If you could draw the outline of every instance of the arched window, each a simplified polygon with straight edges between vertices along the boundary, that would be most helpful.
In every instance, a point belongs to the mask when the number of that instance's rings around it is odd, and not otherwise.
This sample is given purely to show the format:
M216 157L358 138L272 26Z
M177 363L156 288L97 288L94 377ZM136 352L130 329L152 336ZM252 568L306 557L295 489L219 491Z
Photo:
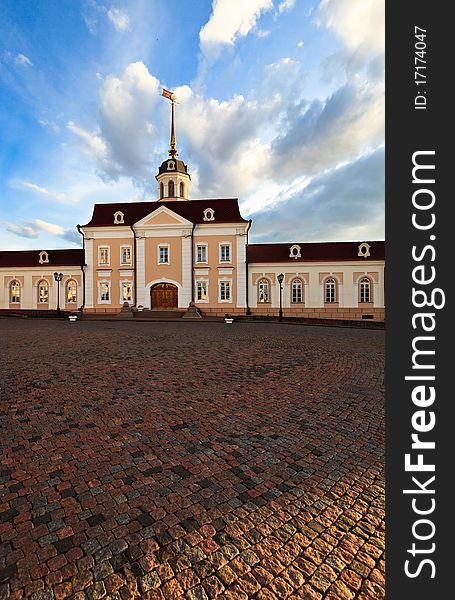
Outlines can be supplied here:
M170 197L174 197L175 193L175 189L174 182L171 180L170 179L168 186L168 196Z
M160 182L160 198L161 200L164 196L164 186L163 182Z
M336 281L333 277L329 277L325 282L324 299L326 304L327 303L335 303L336 301Z
M179 195L180 197L184 197L184 183L182 182L180 182L179 187Z
M124 224L124 213L120 211L118 211L114 213L114 224Z
M266 279L261 279L258 284L258 302L261 303L266 303L270 302L270 292L269 281Z
M299 279L294 279L292 283L292 292L291 299L292 303L302 303L303 301L303 288L302 281Z
M49 299L49 286L47 282L48 281L43 280L38 283L38 303L48 303Z
M20 303L21 298L20 295L20 284L18 281L14 280L10 283L10 303Z
M77 286L76 281L72 280L69 280L66 285L66 299L67 303L76 303L77 301Z
M359 282L359 299L360 303L371 303L371 283L369 277L362 277Z

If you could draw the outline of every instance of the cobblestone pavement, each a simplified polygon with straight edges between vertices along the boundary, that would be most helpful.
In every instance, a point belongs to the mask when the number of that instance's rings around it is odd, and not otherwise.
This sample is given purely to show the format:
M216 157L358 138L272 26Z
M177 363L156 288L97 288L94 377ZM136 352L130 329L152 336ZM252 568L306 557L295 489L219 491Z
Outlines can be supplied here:
M263 323L191 323L79 322L0 319L1 359L0 438L0 599L13 598L95 600L102 598L271 599L371 599L384 597L384 490L383 331L378 331Z

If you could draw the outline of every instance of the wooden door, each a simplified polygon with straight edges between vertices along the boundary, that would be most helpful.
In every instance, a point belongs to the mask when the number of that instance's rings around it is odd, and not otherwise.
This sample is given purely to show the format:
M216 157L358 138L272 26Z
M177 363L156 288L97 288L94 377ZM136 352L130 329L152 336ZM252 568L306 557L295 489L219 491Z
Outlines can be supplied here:
M167 283L162 283L154 286L151 290L151 309L169 310L178 308L178 289L175 285Z

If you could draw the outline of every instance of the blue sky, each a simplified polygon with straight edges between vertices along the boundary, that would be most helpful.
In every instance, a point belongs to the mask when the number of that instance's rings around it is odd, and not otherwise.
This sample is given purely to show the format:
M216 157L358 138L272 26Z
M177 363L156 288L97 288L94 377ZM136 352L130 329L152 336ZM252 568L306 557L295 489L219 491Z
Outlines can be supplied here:
M163 86L174 90L177 96L177 139L180 156L189 166L192 177L191 198L239 197L244 216L253 218L252 241L293 241L368 240L384 238L384 0L129 0L3 0L0 23L0 249L75 247L81 243L75 225L89 220L94 202L156 200L156 167L165 159L169 140L169 105L160 95Z

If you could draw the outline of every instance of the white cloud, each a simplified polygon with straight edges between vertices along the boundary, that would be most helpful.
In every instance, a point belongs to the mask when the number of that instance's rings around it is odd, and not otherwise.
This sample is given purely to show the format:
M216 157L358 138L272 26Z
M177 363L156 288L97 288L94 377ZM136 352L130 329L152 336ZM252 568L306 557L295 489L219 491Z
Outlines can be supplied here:
M383 0L322 0L316 14L316 20L319 24L332 29L348 49L365 53L383 53L385 41L385 8Z
M272 0L213 0L212 5L212 13L208 22L204 25L199 34L201 49L205 56L216 57L220 49L224 45L233 45L237 38L246 36L255 27L256 23L262 12L270 10L273 8Z
M38 233L35 228L29 225L18 225L8 222L4 222L2 223L6 230L20 237L31 238L38 238Z
M29 181L14 181L10 183L14 187L21 187L32 191L48 197L59 202L66 203L71 201L68 195L64 193L51 191L46 188Z
M34 223L38 229L58 236L62 236L65 232L64 228L58 225L54 224L38 219L35 219Z
M295 4L295 0L284 0L279 4L278 9L278 13L282 13L293 8Z
M130 21L128 13L125 9L117 8L112 8L107 11L107 16L109 20L114 26L117 31L125 31L130 29Z
M33 64L29 58L25 55L21 53L18 53L15 58L15 62L20 65L29 66L33 66Z

